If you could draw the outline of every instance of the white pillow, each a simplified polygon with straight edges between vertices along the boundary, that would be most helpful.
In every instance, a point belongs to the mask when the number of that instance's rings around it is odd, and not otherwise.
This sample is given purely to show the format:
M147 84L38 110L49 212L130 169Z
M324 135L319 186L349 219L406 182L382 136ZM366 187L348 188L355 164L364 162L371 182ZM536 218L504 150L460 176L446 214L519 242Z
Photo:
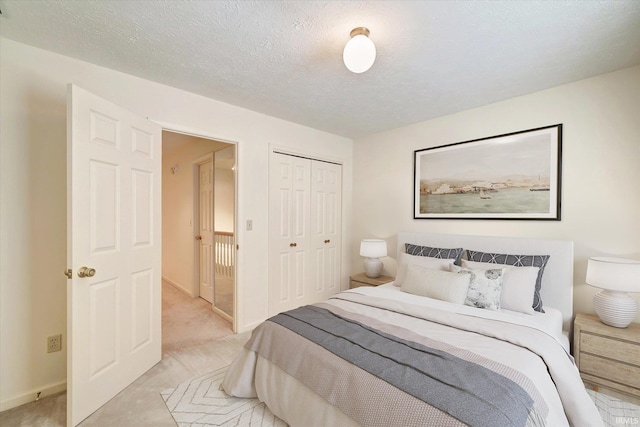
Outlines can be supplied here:
M456 260L452 259L444 259L421 256L416 256L405 253L401 253L396 276L395 283L394 281L395 286L401 286L406 274L408 265L411 264L419 265L433 270L437 270L449 272L449 266Z
M408 264L406 274L401 287L402 291L416 295L432 298L458 304L463 304L467 295L470 281L469 275L461 275L447 271L436 270L415 264Z
M520 267L492 263L478 262L462 260L462 267L473 269L486 268L505 268L501 298L501 308L533 315L535 312L532 307L536 283L538 275L539 267L526 266Z
M461 275L470 277L470 282L467 295L463 304L482 309L487 309L496 311L500 310L501 297L504 269L502 268L476 269L470 269L452 265L451 271Z

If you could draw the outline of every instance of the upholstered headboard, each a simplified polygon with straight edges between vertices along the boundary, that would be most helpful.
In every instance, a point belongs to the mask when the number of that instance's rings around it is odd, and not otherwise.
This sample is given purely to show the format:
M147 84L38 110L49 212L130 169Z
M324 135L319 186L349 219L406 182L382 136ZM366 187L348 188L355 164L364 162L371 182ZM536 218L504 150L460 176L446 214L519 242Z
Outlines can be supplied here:
M502 253L520 255L551 255L544 271L541 290L543 305L552 307L561 311L563 316L563 330L570 331L573 314L573 241L502 237L500 237L409 232L398 232L398 259L404 251L404 244L409 243L444 248L461 248L496 253Z

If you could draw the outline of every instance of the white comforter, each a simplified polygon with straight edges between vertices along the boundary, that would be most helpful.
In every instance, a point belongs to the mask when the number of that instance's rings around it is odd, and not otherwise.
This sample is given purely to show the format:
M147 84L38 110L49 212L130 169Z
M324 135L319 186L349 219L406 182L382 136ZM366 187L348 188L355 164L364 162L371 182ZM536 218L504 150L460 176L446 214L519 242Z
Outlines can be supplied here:
M370 317L391 325L397 326L465 350L515 369L528 377L549 408L544 424L550 426L602 426L601 417L585 390L573 361L561 343L562 337L551 325L528 318L451 304L407 294L392 286L382 286L377 288L359 288L344 292L329 300L327 304ZM294 426L356 425L355 421L341 410L313 392L301 382L270 361L245 348L231 366L223 383L226 392L237 397L258 397L278 416ZM296 349L283 349L290 352Z

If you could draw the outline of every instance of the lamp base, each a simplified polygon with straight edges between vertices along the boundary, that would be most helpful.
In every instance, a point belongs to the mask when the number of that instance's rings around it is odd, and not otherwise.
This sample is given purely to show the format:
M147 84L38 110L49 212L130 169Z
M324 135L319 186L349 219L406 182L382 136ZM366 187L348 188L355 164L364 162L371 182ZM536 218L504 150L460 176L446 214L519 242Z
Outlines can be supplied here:
M364 262L364 271L366 276L370 278L376 278L380 276L383 268L383 264L381 260L377 258L366 258Z
M630 297L628 293L608 290L603 290L595 295L593 300L594 308L600 319L605 324L619 328L626 328L636 317L638 310L638 304L635 298Z

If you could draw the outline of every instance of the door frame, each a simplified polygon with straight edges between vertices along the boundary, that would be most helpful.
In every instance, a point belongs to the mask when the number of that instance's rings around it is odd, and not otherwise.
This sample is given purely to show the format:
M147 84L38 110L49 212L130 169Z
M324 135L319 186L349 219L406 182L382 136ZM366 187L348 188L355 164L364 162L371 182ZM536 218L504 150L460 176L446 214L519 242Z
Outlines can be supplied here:
M281 146L274 144L269 144L269 157L273 153L277 153L296 157L300 157L312 160L336 164L344 167L344 159L335 158L322 154L309 151L298 151L289 147Z
M199 192L200 177L199 172L200 166L210 161L214 167L214 152L211 152L193 160L192 159L193 193L193 210L192 214L193 246L194 255L193 280L193 286L192 293L195 298L200 297L200 244L196 237L199 233L200 227L200 218L199 211L200 207ZM212 275L215 287L215 265ZM212 198L211 203L214 204L214 198ZM214 304L212 300L212 306Z
M234 184L235 188L234 201L234 233L236 244L236 262L234 268L234 297L232 327L233 332L237 334L238 326L238 319L243 313L241 301L243 301L240 270L238 267L242 259L242 254L239 249L239 233L240 229L238 225L239 209L239 198L240 190L239 186L240 160L240 143L223 138L217 137L209 132L175 124L158 121L153 121L161 126L163 131L171 132L204 139L226 143L235 146L235 163ZM199 284L195 281L194 288L198 287L197 292L194 296L199 298ZM196 266L194 258L194 272Z

